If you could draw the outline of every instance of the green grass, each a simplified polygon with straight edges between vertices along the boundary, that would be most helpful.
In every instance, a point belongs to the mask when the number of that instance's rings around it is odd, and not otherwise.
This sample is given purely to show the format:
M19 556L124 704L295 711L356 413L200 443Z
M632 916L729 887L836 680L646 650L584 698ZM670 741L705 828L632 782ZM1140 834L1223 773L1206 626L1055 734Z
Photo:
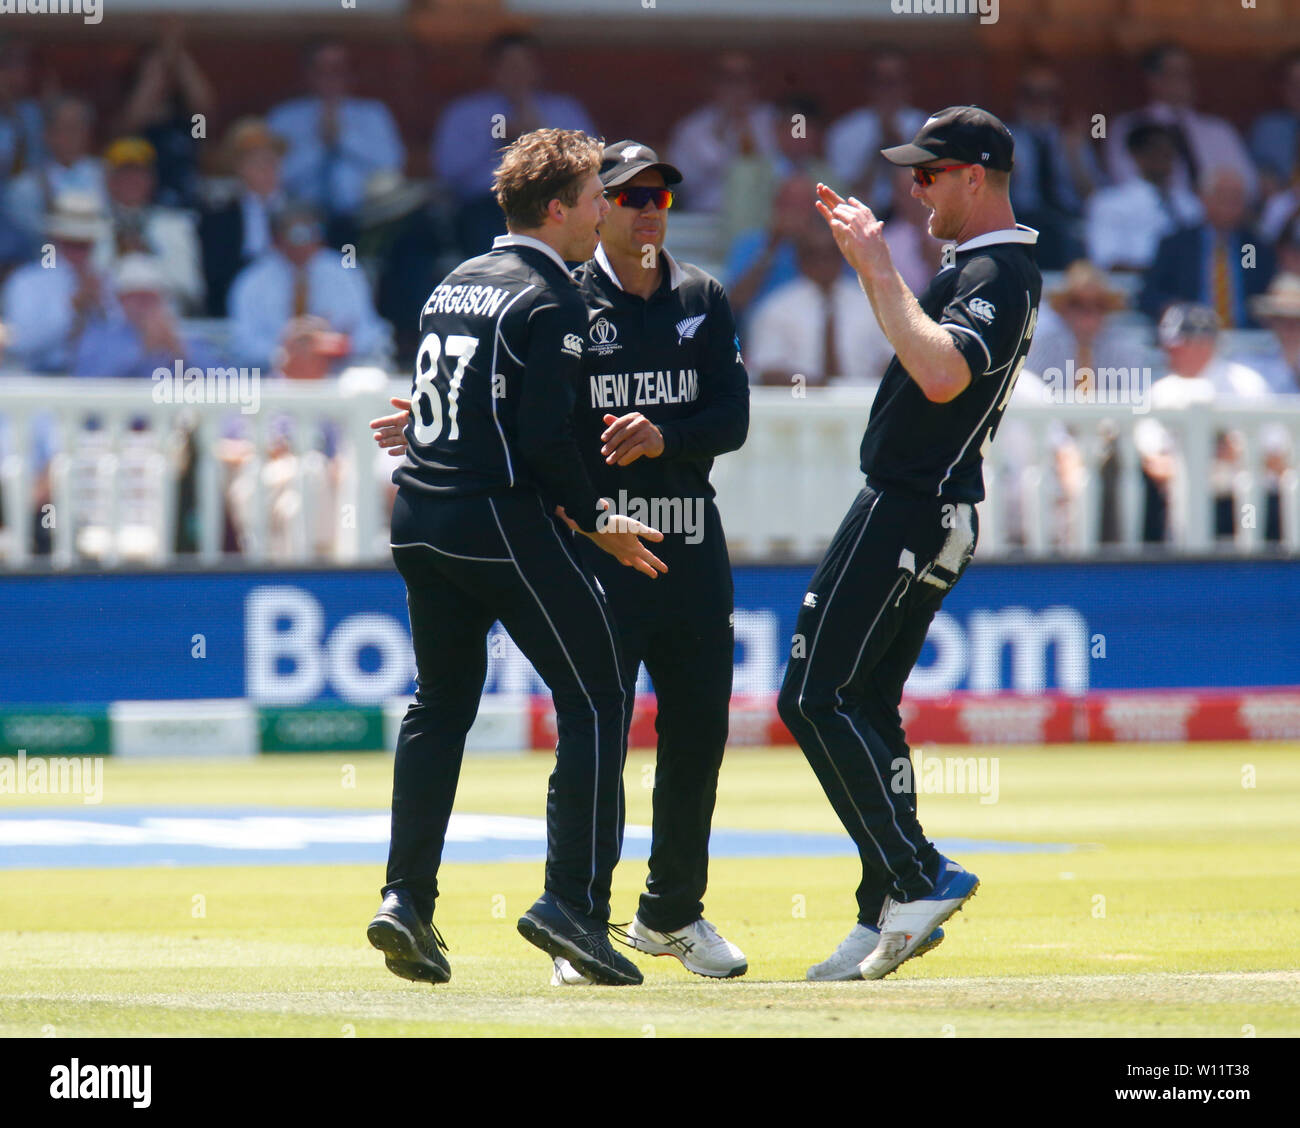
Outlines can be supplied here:
M1300 1035L1300 748L1270 745L945 750L999 756L999 802L981 805L976 795L922 795L920 812L931 836L1079 843L1086 848L1065 854L962 854L984 881L980 893L949 925L946 944L882 983L808 984L803 970L834 948L853 920L857 867L852 858L720 859L712 864L707 915L748 953L752 970L741 980L713 983L690 975L673 961L639 959L647 980L639 989L551 989L548 960L516 935L514 921L540 891L540 864L455 864L444 867L438 921L452 948L453 980L436 990L392 978L363 936L383 875L376 866L214 867L0 872L0 1035L313 1035L474 1034L591 1035L1187 1036ZM104 804L251 804L385 808L391 783L391 756L319 756L222 763L108 763ZM798 753L735 751L724 766L715 825L735 828L838 829L828 805ZM542 815L548 756L468 760L457 801L458 810ZM627 768L629 822L649 822L648 757L633 755ZM630 861L615 876L615 919L631 916L645 867ZM2 808L66 800L2 795ZM1254 765L1255 787L1242 787L1244 765ZM345 764L354 768L355 787L343 787ZM195 894L204 897L204 916L192 915Z

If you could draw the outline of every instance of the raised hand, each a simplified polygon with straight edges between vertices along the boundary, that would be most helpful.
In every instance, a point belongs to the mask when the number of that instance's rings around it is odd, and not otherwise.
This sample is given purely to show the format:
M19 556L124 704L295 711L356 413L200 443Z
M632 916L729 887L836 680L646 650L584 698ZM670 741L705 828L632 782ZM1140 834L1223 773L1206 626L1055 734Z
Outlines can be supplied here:
M816 208L828 225L844 258L859 274L868 277L878 277L893 270L892 259L883 236L883 223L875 217L870 208L855 197L846 200L827 185L818 184Z

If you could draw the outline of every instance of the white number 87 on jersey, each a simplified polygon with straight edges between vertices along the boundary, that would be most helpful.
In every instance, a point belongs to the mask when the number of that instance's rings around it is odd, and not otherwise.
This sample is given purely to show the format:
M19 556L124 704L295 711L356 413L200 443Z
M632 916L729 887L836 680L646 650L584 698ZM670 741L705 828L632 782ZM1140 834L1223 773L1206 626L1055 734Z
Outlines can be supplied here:
M428 333L422 341L417 354L412 398L413 438L418 445L428 445L437 441L443 431L444 413L441 393L436 382L440 358L456 359L455 368L447 382L447 399L448 441L454 441L459 437L458 416L458 402L462 380L479 344L479 338L463 335L448 335L445 344L436 333Z

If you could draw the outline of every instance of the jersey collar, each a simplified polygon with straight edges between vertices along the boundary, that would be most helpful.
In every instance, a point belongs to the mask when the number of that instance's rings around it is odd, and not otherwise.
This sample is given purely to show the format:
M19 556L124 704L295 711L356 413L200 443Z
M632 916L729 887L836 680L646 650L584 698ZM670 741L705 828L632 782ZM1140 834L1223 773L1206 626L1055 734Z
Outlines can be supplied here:
M568 275L569 268L560 255L548 244L533 237L516 234L499 235L493 240L493 250L515 247L528 247L543 253L553 261Z
M1018 222L1014 229L1004 229L987 232L955 246L955 254L997 244L1010 243L1035 244L1039 237L1039 231Z
M594 259L599 268L621 292L624 289L616 274L602 244L598 244ZM682 281L682 273L674 258L665 249L661 249L660 253L663 260L667 265L670 290L676 290Z

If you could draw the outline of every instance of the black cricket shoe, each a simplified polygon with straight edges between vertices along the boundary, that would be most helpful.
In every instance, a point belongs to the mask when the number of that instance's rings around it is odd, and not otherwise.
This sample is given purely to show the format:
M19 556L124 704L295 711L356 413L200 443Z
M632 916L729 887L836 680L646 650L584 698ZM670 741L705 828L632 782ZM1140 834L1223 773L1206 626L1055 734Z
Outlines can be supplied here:
M565 958L583 974L598 984L613 986L642 984L643 978L635 964L614 950L609 940L608 925L581 914L546 891L518 921L518 931L527 940L551 956Z
M367 936L372 946L385 954L386 967L395 975L414 982L446 983L451 977L450 964L439 949L447 950L447 946L436 927L423 921L415 908L410 893L400 889L388 892L367 929Z

